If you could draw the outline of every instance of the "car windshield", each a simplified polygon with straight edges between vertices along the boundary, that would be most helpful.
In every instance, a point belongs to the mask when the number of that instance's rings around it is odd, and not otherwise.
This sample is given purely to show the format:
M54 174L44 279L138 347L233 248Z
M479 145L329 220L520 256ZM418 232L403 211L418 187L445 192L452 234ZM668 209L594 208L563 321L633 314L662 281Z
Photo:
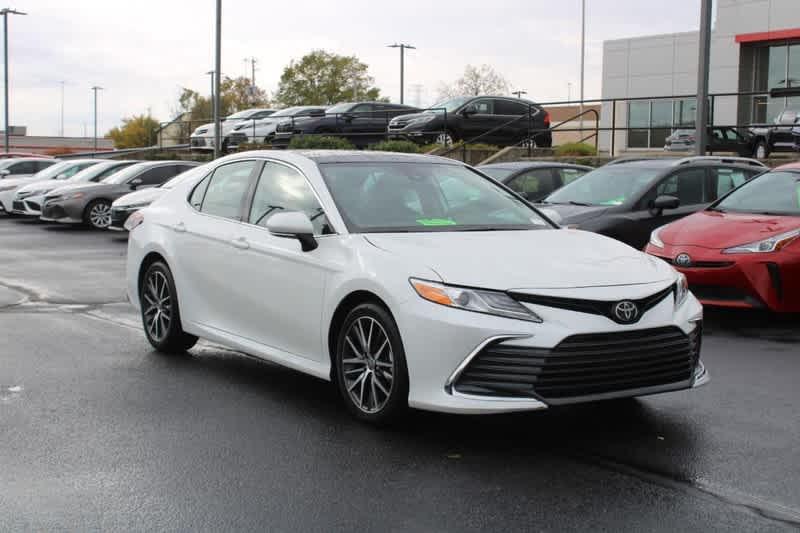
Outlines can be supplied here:
M60 174L65 172L75 165L75 162L63 161L50 166L45 169L40 171L34 175L35 179L48 180L54 178Z
M182 183L203 175L207 172L207 165L200 165L202 166L193 167L178 175L164 183L160 188L165 189L171 189Z
M229 115L225 120L230 120L245 119L251 115L260 111L258 110L245 110Z
M102 183L111 184L122 184L143 170L148 165L135 164L121 170L102 180Z
M800 172L780 171L773 171L764 174L747 182L713 205L708 209L716 211L744 213L787 215L800 216Z
M326 183L349 230L355 233L401 232L517 230L552 228L537 212L510 193L479 174L461 165L412 162L392 162L370 163L322 163L320 167Z
M275 112L267 118L280 117L285 117L294 115L297 112L303 109L302 107L291 107Z
M73 183L90 181L97 176L105 173L110 169L116 168L120 164L116 162L103 162L91 166L82 170L67 178L66 181Z
M427 113L442 113L444 109L448 113L452 113L464 104L469 101L472 97L457 97L435 104L425 111Z
M514 169L494 167L479 167L477 169L495 179L501 180L509 176L515 172Z
M619 164L620 165L607 165L592 171L579 178L550 195L545 199L544 203L588 205L599 205L614 206L623 204L632 197L640 195L663 169Z
M343 103L332 106L325 111L326 114L332 114L345 113L347 112L356 105L352 103Z

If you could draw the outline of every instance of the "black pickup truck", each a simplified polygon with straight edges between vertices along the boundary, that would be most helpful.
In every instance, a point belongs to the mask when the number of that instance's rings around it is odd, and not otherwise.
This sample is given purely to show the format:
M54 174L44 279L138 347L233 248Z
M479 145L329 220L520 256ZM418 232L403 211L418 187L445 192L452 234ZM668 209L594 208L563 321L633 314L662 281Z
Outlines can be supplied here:
M759 125L750 127L749 131L753 138L752 140L754 148L753 155L760 159L768 157L771 152L785 152L796 151L798 148L798 141L796 133L800 127L800 114L799 110L785 109L775 118L773 125Z

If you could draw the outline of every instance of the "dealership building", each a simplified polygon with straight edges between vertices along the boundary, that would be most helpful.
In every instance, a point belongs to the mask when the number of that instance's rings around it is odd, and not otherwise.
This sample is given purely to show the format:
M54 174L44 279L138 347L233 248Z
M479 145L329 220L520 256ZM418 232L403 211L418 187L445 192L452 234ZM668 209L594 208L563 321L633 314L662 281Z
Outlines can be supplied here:
M737 125L772 122L784 108L800 109L800 97L769 98L770 89L800 87L800 0L716 0L716 15L712 31L709 88L712 99L711 119L715 125ZM631 128L627 131L614 132L614 152L656 149L663 148L665 139L675 128L694 128L696 99L688 95L696 94L699 47L699 33L695 31L606 41L603 47L602 99L620 99L615 103L603 103L601 126ZM600 150L609 151L612 145L611 132L603 132L600 137ZM764 92L760 95L729 95L746 92ZM649 99L664 96L675 97L667 99Z

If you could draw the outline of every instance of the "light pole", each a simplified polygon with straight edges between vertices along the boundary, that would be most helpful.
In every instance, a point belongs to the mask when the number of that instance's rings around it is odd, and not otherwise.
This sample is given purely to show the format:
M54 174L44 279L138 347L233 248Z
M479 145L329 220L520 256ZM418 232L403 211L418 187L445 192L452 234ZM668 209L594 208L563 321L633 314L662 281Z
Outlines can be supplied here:
M60 119L60 136L64 138L64 95L65 81L61 80L60 82L61 95L60 93L61 98Z
M568 95L567 102L571 102L571 95L572 83L570 82L567 83Z
M216 106L216 101L214 97L215 91L215 72L216 71L212 70L205 73L210 76L210 81L211 85L210 90L210 101L212 108L212 119L215 115L214 110L215 104Z
M97 150L97 94L99 90L103 90L103 88L98 86L94 86L90 89L94 92L94 127L93 150L96 154Z
M586 0L581 0L581 48L580 71L580 105L579 109L580 115L580 132L581 140L583 137L584 115L583 116L584 108L584 89L585 67L585 41L586 19Z
M388 47L393 48L400 48L400 104L404 104L404 53L406 49L416 49L416 47L408 44L400 43L396 43L392 45L388 45Z
M213 93L214 105L214 123L215 127L214 134L214 159L218 158L220 154L221 135L220 106L220 75L214 75L214 89ZM217 74L221 72L221 28L222 6L222 0L216 0L216 16L215 61L215 68L214 70Z
M510 94L516 95L520 100L522 97L522 95L527 95L527 92L523 90L516 90L518 91L514 91Z
M712 0L701 0L701 17L699 35L699 48L698 81L696 112L696 141L695 150L697 155L705 155L707 144L707 124L709 117L709 103L708 99L709 81L710 46L712 11Z
M3 8L0 12L4 20L4 73L4 114L5 118L4 145L5 153L9 153L9 92L8 59L8 14L26 15L27 14L10 8Z

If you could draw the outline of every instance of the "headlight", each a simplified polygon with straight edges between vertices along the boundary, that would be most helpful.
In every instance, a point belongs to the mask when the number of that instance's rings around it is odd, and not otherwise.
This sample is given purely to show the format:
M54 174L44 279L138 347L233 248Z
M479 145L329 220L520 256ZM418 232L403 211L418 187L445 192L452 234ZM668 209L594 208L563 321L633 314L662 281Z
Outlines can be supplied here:
M779 251L800 236L800 228L787 232L759 241L741 245L726 249L721 252L725 254L767 253Z
M80 199L84 197L85 193L81 192L77 192L75 193L67 194L62 196L60 199L63 200Z
M140 209L149 206L151 202L140 202L140 203L125 205L113 205L114 208L127 211L130 210Z
M667 226L665 225L657 228L651 232L649 243L654 246L658 248L664 248L664 244L660 237L660 232Z
M430 114L432 115L428 115L417 117L408 121L408 125L421 124L429 122L435 119L437 115Z
M676 282L675 307L677 309L683 304L687 297L689 293L688 282L686 277L683 273L679 273Z
M419 296L431 302L446 306L476 312L539 323L543 320L527 308L503 292L462 288L412 278L409 281Z

